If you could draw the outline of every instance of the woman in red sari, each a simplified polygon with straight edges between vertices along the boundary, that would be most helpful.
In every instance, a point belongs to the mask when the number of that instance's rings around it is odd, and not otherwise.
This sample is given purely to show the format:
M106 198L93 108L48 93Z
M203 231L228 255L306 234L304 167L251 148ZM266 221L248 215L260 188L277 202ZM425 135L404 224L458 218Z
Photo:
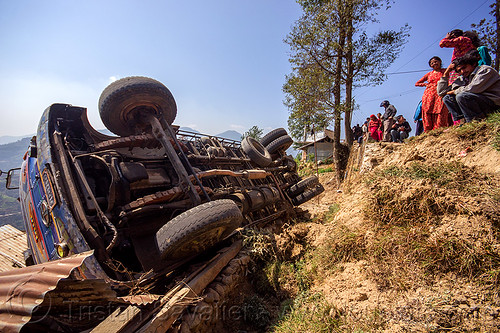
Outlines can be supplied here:
M372 114L370 117L370 121L368 125L368 128L372 138L376 141L381 141L382 137L382 131L380 130L381 124L381 122L376 116Z
M442 76L445 70L442 66L442 62L440 58L434 55L429 61L429 66L434 70L424 75L420 80L416 82L415 86L426 87L422 99L422 119L424 131L425 132L442 127L446 127L450 125L449 118L449 113L441 98L437 93L437 83Z

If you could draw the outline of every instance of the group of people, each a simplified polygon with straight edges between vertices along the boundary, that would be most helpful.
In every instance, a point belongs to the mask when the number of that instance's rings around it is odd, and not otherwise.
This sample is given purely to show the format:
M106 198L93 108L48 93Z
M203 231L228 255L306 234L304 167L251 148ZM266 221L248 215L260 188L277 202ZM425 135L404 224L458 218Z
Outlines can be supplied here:
M415 85L426 87L421 102L418 107L414 117L417 122L421 119L423 132L452 125L458 125L475 120L479 120L500 107L500 76L496 70L491 67L491 58L487 48L482 45L477 33L455 29L448 33L440 42L440 47L453 48L451 63L446 69L442 67L442 60L436 55L429 60L429 65L433 70L422 77Z
M376 117L373 113L360 128L358 123L353 129L354 139L360 143L364 140L367 140L370 136L374 141L397 142L402 143L404 139L408 138L411 131L411 127L405 118L401 115L396 116L397 109L386 100L381 103L380 106L385 108L384 114L378 113Z
M453 125L460 125L466 122L483 119L488 114L500 108L500 76L496 70L491 67L491 58L487 48L481 44L479 37L476 32L456 29L448 33L440 42L439 46L453 48L451 63L447 68L442 68L442 60L436 56L432 57L427 64L433 69L414 84L426 88L414 116L414 121L416 125L416 135L432 130ZM353 129L354 137L360 142L369 136L377 141L384 141L401 142L408 137L411 129L405 118L401 115L396 117L396 108L387 101L383 101L380 106L385 108L385 114L371 115L362 126L356 125Z

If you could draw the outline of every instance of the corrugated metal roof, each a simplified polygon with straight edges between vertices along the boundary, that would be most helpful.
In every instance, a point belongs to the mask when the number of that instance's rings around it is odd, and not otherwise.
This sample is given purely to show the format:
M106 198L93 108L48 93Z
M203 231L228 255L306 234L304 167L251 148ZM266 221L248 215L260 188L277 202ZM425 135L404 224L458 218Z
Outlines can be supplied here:
M320 142L328 139L333 140L334 138L334 132L331 130L325 129L324 131L320 132L318 132L314 135L308 135L305 141L302 146L297 149L301 150L307 148L307 147L312 145L316 142Z
M21 231L10 225L5 225L0 227L0 272L8 271L14 268L24 267L24 256L23 252L27 249L27 240L25 232Z
M85 259L93 254L93 250L76 255L58 260L35 265L0 273L0 332L19 332L23 326L30 320L33 310L43 302L46 293L55 289L60 280L68 277L73 270L81 265Z

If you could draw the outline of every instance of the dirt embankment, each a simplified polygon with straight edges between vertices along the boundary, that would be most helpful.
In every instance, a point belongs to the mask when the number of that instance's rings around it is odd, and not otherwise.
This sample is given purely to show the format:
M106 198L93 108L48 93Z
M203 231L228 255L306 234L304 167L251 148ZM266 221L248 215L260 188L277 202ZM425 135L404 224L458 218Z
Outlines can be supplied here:
M357 174L339 190L334 186L333 173L322 174L320 178L326 189L322 195L303 205L312 215L311 219L291 226L275 238L279 249L288 251L288 256L274 261L276 278L267 274L267 278L276 280L276 288L294 299L288 309L283 310L272 329L277 332L306 331L364 331L397 332L474 331L495 332L500 330L500 154L498 150L500 118L497 114L493 119L445 131L438 130L411 140L407 144L371 143L361 169L352 170Z
M239 270L236 278L233 271L228 271L206 291L202 305L193 308L179 331L261 332L500 332L500 147L500 113L484 122L469 124L462 127L435 131L410 140L406 144L372 143L362 149L365 153L349 164L350 170L342 187L337 190L333 172L320 173L320 180L326 189L324 193L302 205L310 213L270 230L248 230L243 237L249 257L248 266ZM322 171L331 170L331 166L321 166ZM200 310L211 309L208 315Z

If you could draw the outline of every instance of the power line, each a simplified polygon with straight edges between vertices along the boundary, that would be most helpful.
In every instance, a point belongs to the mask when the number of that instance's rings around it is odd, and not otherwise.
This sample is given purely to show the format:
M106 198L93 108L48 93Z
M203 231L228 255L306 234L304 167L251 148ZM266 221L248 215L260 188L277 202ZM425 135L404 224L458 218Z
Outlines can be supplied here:
M413 72L414 71L404 72L399 72L399 69L400 70L414 60L428 49L433 46L443 38L440 38L434 41L412 58L404 64L398 68L395 72L391 73L387 73L386 75L400 74L404 74ZM490 0L486 0L473 11L452 27L452 29L455 28L464 21L472 15L488 2ZM373 89L370 87L365 90L359 94L356 95L352 98L360 97L371 89ZM380 98L376 99L374 100L379 100Z
M425 69L421 70L415 70L411 71L399 72L386 73L386 75L404 74L412 73L423 72L427 72L430 70L428 69Z
M421 89L419 86L418 88L414 88L410 90L404 91L400 93L394 95L382 97L379 97L375 99L363 101L360 101L365 103L368 102L383 100L386 100L394 97L398 97L416 92L416 91L420 91Z
M397 72L402 68L404 67L412 61L414 60L428 49L433 46L443 38L439 38L431 43L431 44L422 50L416 55L407 62L397 69L396 72ZM485 4L491 0L485 0L482 4L473 11L459 22L453 26L451 30L454 28L455 28L461 23L471 16Z

